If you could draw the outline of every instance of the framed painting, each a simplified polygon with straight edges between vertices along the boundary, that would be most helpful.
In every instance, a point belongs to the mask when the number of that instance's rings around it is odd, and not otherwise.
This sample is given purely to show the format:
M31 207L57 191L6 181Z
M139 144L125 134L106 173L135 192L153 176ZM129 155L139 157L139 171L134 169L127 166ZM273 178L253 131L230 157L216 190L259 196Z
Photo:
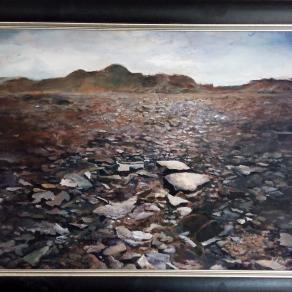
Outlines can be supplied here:
M198 279L201 289L237 287L244 277L257 289L261 283L274 291L278 287L290 289L292 274L292 161L292 99L291 62L292 26L288 24L275 25L227 24L184 24L1 22L0 27L0 239L0 282L9 283L9 277L32 277L50 282L51 286L60 285L60 277L67 278L67 288L77 285L84 287L99 277L106 281L117 278L116 289L130 277L137 280L150 278L157 284L157 277L186 279L181 285L190 290L193 279ZM174 282L172 289L178 289L181 282ZM260 277L262 282L253 282Z

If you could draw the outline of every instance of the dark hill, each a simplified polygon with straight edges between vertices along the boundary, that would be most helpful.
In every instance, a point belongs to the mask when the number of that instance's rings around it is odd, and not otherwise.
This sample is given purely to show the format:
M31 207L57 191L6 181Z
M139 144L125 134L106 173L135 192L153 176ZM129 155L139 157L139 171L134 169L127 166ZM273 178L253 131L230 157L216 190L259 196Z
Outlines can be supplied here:
M75 71L64 77L58 78L46 79L39 81L35 81L23 78L8 80L0 85L0 91L13 92L30 92L35 91L58 92L96 92L113 90L114 91L145 92L155 92L176 93L189 91L193 91L198 87L195 81L190 77L182 75L169 75L165 74L149 75L144 75L140 73L133 73L123 66L117 64L113 64L100 71L93 71L89 72L82 70Z

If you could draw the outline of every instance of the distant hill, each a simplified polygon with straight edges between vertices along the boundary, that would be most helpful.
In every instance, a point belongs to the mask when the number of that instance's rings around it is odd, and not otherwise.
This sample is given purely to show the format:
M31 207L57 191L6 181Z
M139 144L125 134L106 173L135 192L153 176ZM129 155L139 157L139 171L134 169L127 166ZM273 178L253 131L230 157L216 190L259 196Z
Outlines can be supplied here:
M254 80L252 81L247 84L241 86L241 89L243 89L251 91L256 91L260 93L273 93L291 91L292 89L292 80L281 80L270 78L271 79L266 79Z
M140 73L133 73L123 66L118 64L113 64L100 71L87 71L79 69L64 77L47 79L37 81L22 77L12 78L0 77L0 93L50 92L54 92L63 93L67 92L84 93L90 93L108 91L141 92L178 93L199 91L215 91L236 90L263 93L274 93L292 91L292 80L263 79L251 81L247 84L235 86L220 86L216 87L211 84L201 85L196 83L191 77L183 75L169 75L165 74L147 75Z
M164 74L148 75L144 75L140 73L133 73L121 65L113 64L100 71L93 71L89 72L82 70L78 70L71 73L65 77L58 78L46 79L40 81L36 81L25 78L21 78L11 79L4 81L0 85L0 92L31 92L36 91L57 92L84 92L86 93L112 90L117 91L144 92L155 92L176 93L196 90L198 86L192 78L182 75L170 75Z

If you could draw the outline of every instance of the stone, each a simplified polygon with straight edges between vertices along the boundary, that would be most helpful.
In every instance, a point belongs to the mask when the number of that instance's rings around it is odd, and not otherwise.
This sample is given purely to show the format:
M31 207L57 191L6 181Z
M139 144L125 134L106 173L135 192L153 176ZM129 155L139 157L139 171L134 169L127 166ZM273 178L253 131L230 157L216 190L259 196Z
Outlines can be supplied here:
M251 167L244 165L238 165L240 166L235 166L234 169L239 173L246 176L251 174L252 173L260 173L266 171L266 168L262 167Z
M88 254L87 257L88 257L89 265L90 269L106 269L107 267L105 263L104 263L100 260L94 255L92 254Z
M91 188L92 186L91 182L84 177L76 173L72 173L70 174L66 174L60 183L63 187L64 186L75 188L86 189L84 190Z
M157 165L161 167L163 167L169 170L174 170L178 171L187 170L191 169L184 163L179 161L172 160L168 160L170 161L157 161Z
M50 247L49 246L45 246L32 252L28 254L24 257L23 256L23 260L27 262L31 265L33 266L37 265L43 256L47 254L50 249Z
M101 243L97 243L99 244L91 245L84 246L84 250L88 253L98 253L105 249L107 247L103 244Z
M116 229L116 231L118 238L122 240L131 246L135 247L137 246L141 246L150 243L150 242L152 238L153 237L151 233L147 233L140 231L131 231L124 226L117 226Z
M158 199L161 198L165 198L168 193L168 191L162 188L160 188L154 191L154 197Z
M135 264L126 264L123 268L123 269L130 270L136 270L137 268Z
M109 256L114 256L126 251L127 249L126 245L122 242L120 241L115 244L115 245L107 247L103 252L104 255Z
M192 212L192 209L188 207L180 207L176 209L176 210L180 217L184 217L188 215Z
M65 235L70 233L68 229L69 228L64 228L60 225L57 223L54 224L54 229L57 233L61 235Z
M109 267L113 269L119 269L123 268L124 264L119 261L112 256L108 256Z
M39 203L43 200L53 200L55 197L54 193L50 191L45 191L43 192L38 192L33 194L32 197L34 199L33 203L35 204Z
M257 260L256 263L257 264L260 266L264 268L266 268L274 270L286 270L286 267L283 265L273 260Z
M52 189L56 188L56 185L48 183L45 183L41 184L42 188L47 189Z
M175 173L165 176L165 180L176 190L174 191L190 191L190 192L194 191L200 186L205 184L210 181L209 177L207 175L194 173L183 172L181 173Z
M141 175L139 176L154 178L158 178L158 175L156 174L154 174L145 170L140 170L135 173L139 175Z
M142 269L148 269L152 270L155 269L154 266L152 266L148 260L145 255L142 255L138 260L137 262L138 266Z
M134 196L129 199L122 202L118 202L109 204L104 206L101 206L97 208L92 212L99 215L102 215L112 219L118 219L123 218L134 209L135 205L137 201L137 197Z
M120 172L129 172L135 170L143 169L144 167L144 163L142 160L141 162L137 162L123 163L118 163L118 167L117 171Z
M164 250L163 248L163 253L170 254L175 254L176 250L177 249L173 246L167 246Z
M193 248L197 247L197 244L191 240L191 239L186 236L182 234L180 234L179 237L182 241L191 247L193 247Z
M39 232L39 233L48 235L52 235L61 234L59 235L69 234L69 232L68 228L64 228L60 225L57 223L53 223L45 221L42 221L38 222L32 222L27 226L23 226L24 229L33 233Z
M170 263L170 256L167 254L160 253L156 253L152 252L154 253L147 253L146 256L147 259L150 264L156 268L154 269L161 269L165 270L166 269L166 265L169 261Z
M280 245L283 246L288 247L292 247L292 235L287 233L280 233Z
M136 220L142 220L146 219L150 217L155 213L160 211L159 207L158 207L154 204L149 203L145 203L134 209L134 210L130 215L130 217Z
M137 259L142 255L139 253L137 253L128 251L124 253L123 254L120 258L121 261L129 261Z
M176 207L182 204L187 204L190 202L186 200L177 196L173 196L169 194L167 196L169 202L172 206Z
M46 202L46 204L52 207L56 206L60 206L64 201L68 201L70 200L70 196L66 191L62 191L54 197L51 201Z
M15 249L15 241L13 240L8 240L10 241L2 242L0 244L0 255L11 252Z

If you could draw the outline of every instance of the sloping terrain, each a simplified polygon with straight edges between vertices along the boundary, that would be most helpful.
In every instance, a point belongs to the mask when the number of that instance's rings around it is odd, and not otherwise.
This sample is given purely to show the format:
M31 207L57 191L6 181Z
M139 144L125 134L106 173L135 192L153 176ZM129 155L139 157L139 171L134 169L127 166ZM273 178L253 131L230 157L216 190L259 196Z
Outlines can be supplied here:
M120 65L111 65L104 69L105 70L88 72L81 70L77 70L62 78L44 79L46 80L36 81L30 80L26 78L19 78L6 81L0 85L0 92L51 92L77 92L82 93L98 92L112 90L136 92L170 92L174 93L195 90L197 86L194 80L187 76L181 75L173 75L159 74L151 76L147 76L140 73L132 73L124 67Z
M201 89L195 92L177 93L177 88L188 88L190 81L182 77L173 79L164 75L154 77L157 83L145 92L132 92L148 86L140 84L145 77L126 72L122 67L110 67L109 72L95 73L77 71L62 79L33 82L23 79L23 86L41 86L36 90L21 94L16 90L18 85L0 97L0 268L72 268L117 269L261 269L292 270L291 253L292 220L291 192L292 188L291 91L261 93L257 89ZM98 80L90 75L102 74L103 90L85 93L67 92L72 83L77 90ZM113 90L112 69L120 76ZM39 88L49 91L53 89L67 93L40 93ZM164 87L176 89L170 93L155 92ZM104 90L108 81L110 90ZM101 86L90 84L91 89ZM123 80L125 75L132 76Z

